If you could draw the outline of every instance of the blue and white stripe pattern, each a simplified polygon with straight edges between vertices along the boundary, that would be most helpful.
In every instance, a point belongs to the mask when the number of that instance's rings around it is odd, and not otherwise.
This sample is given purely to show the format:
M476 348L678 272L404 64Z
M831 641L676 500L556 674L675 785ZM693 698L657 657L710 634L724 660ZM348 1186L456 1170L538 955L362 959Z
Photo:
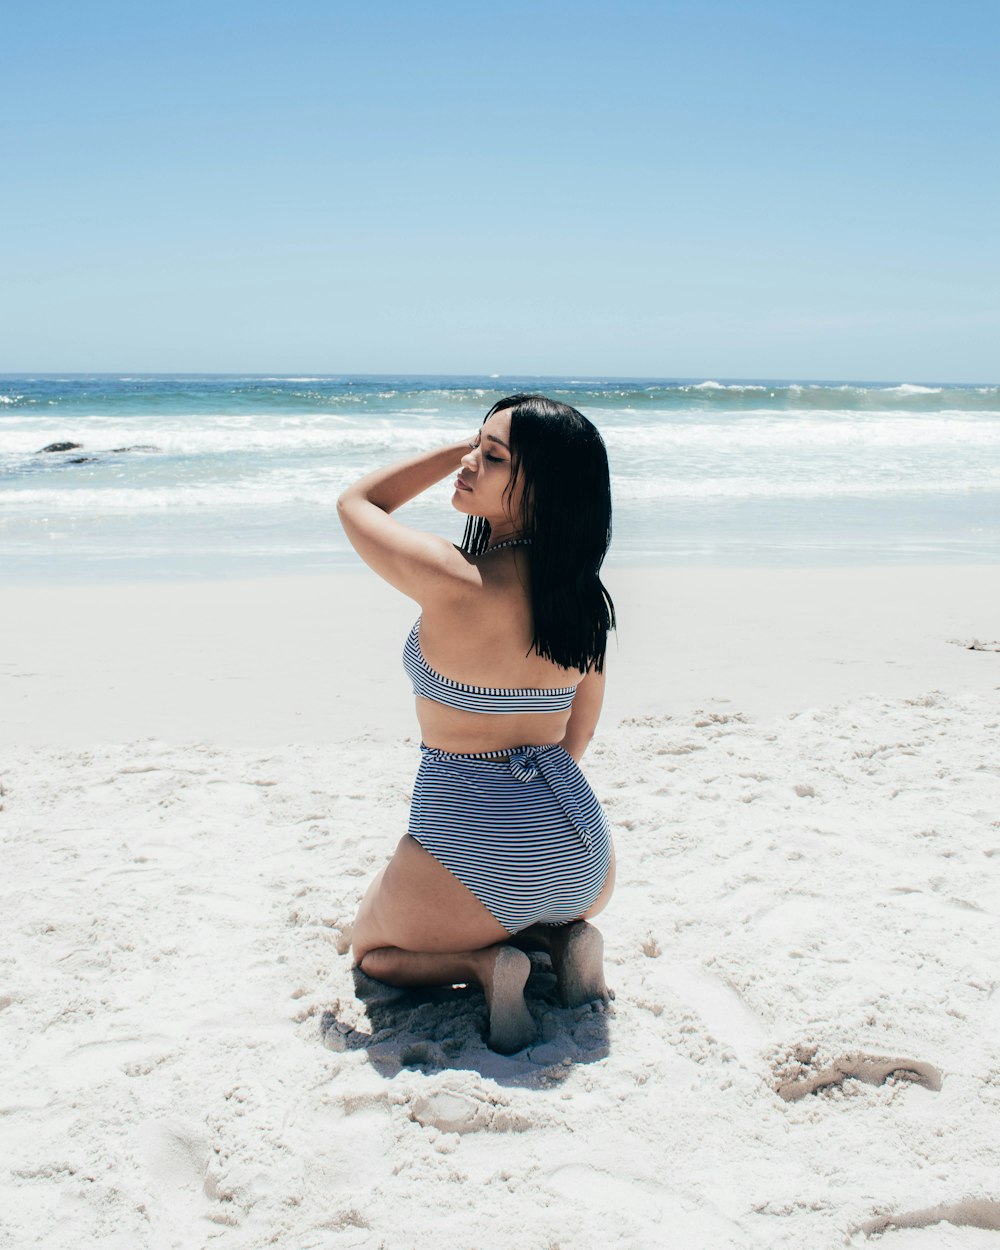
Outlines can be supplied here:
M597 898L608 874L611 853L610 828L600 804L573 758L557 744L462 755L421 746L422 757L414 787L408 833L474 894L511 935L535 923L562 924L576 920Z
M430 667L423 655L420 643L420 619L418 618L407 638L403 653L403 665L412 682L414 694L460 710L492 714L537 713L563 711L570 707L576 692L576 686L560 688L492 688L472 686L445 677Z

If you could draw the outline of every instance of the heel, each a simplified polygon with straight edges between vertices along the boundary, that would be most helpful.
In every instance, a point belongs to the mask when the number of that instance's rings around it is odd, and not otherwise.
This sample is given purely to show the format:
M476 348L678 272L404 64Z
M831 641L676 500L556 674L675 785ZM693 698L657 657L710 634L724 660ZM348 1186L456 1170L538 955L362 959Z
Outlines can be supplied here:
M607 987L604 974L604 942L600 931L586 921L579 921L553 930L550 940L551 958L563 1005L572 1008L597 1000L608 1002L613 996Z

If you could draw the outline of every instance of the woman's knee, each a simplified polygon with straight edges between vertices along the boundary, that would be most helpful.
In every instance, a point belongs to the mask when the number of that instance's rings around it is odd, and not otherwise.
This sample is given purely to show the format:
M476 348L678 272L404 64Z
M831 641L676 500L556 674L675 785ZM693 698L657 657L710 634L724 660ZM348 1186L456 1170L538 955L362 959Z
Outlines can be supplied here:
M377 980L385 980L393 974L396 964L397 947L379 947L367 951L357 962L357 966L367 975Z

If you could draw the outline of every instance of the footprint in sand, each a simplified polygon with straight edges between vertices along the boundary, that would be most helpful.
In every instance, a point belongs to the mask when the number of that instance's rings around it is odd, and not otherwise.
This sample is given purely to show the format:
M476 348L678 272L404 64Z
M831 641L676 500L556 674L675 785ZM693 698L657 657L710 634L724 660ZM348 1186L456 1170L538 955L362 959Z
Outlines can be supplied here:
M868 1237L881 1235L896 1229L927 1229L934 1225L947 1224L955 1228L972 1228L1000 1233L1000 1202L988 1199L967 1199L951 1204L941 1204L927 1208L881 1216L864 1222L858 1231ZM974 1242L963 1240L955 1245L1000 1245L996 1237ZM948 1245L940 1235L944 1230L938 1230L935 1241L926 1243L928 1247Z
M282 1129L282 1144L293 1158L302 1160L304 1183L310 1191L324 1193L324 1201L334 1210L355 1211L357 1219L347 1219L345 1224L365 1227L368 1220L377 1221L377 1209L373 1212L373 1196L392 1183L403 1114L394 1115L393 1101L388 1090L357 1091L353 1096L342 1096L332 1086L294 1104ZM233 1135L234 1160L247 1152L246 1140ZM297 1250L297 1246L327 1244L308 1240L288 1242L289 1250ZM316 1142L322 1142L322 1149L316 1150Z
M145 1166L148 1180L147 1190L151 1216L155 1226L159 1226L162 1235L169 1229L176 1233L202 1217L211 1217L213 1206L206 1184L209 1179L209 1166L212 1154L204 1126L174 1118L158 1121L146 1120L136 1127L132 1135L132 1145Z
M52 1076L61 1088L80 1088L106 1080L116 1072L123 1071L128 1075L144 1075L168 1060L174 1051L175 1040L163 1034L133 1035L85 1043L69 1050L62 1057Z
M488 1129L493 1117L493 1109L485 1098L474 1092L447 1088L440 1088L427 1094L419 1094L414 1099L410 1110L411 1118L425 1127L432 1126L443 1132L464 1134Z
M795 1101L817 1091L842 1084L845 1079L854 1078L871 1085L882 1085L891 1076L917 1083L935 1092L940 1091L942 1080L940 1071L933 1064L908 1058L881 1056L855 1052L822 1061L817 1058L819 1048L814 1045L801 1045L795 1047L777 1062L774 1072L775 1090L784 1101Z
M646 982L649 989L671 992L700 1017L706 1029L718 1040L730 1047L738 1058L749 1064L756 1061L759 1050L766 1038L766 1028L735 990L697 965L665 961L646 968Z
M576 1209L617 1213L621 1245L711 1247L715 1250L734 1250L745 1243L741 1228L711 1201L697 1202L679 1186L675 1188L651 1165L637 1169L625 1159L602 1169L577 1156L571 1157L540 1177L542 1184L559 1199Z

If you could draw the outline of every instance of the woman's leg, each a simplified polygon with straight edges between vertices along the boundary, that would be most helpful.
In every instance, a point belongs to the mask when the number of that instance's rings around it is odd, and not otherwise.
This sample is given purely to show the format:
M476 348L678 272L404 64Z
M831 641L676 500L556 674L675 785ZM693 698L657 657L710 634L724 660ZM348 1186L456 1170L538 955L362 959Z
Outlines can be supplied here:
M407 951L396 947L378 948L368 953L361 966L366 974L395 986L425 986L477 982L483 990L489 1011L489 1046L496 1051L511 1055L535 1040L536 1028L524 999L524 987L531 969L530 961L524 953L508 945L496 944L480 950L447 954L431 954Z
M478 950L509 939L509 933L474 895L445 867L407 834L400 841L390 862L372 883L362 901L352 932L352 947L356 961L362 966L369 951L386 947L397 947L405 951L435 954L453 954Z
M522 993L531 965L524 953L505 945L511 935L457 878L409 836L404 836L388 866L376 877L363 899L351 936L355 958L363 973L396 986L434 986L476 982L483 988L490 1014L489 1044L496 1050L511 1054L534 1041L535 1027Z
M396 986L434 986L476 982L483 988L490 1011L490 1045L509 1054L531 1043L536 1029L522 997L531 963L522 952L505 945L512 936L453 874L409 836L403 836L390 863L374 879L362 901L352 932L352 947L360 970L377 979ZM530 946L532 937L550 953L564 1005L571 1006L610 997L603 974L603 938L592 926L579 922L562 927L534 926L522 934ZM582 913L584 918L598 914L610 898L615 882L614 850L601 895Z

